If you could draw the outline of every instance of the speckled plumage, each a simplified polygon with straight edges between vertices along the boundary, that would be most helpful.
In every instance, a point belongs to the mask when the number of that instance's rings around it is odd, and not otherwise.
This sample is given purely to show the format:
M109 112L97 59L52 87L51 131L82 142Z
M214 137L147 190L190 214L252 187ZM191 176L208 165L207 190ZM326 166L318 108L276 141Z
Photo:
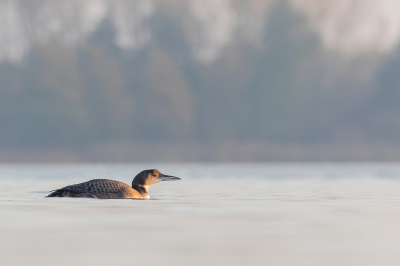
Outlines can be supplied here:
M75 197L88 198L111 199L117 199L130 198L139 199L144 198L139 192L128 185L122 182L112 180L104 179L95 179L86 182L68 186L64 187L53 192L47 197Z
M148 188L150 185L164 181L176 180L180 180L180 178L172 176L164 175L154 168L149 170L145 170L136 175L132 182L132 187L122 182L105 179L96 179L81 183L64 187L60 189L55 190L46 197L65 197L86 198L109 199L149 199Z

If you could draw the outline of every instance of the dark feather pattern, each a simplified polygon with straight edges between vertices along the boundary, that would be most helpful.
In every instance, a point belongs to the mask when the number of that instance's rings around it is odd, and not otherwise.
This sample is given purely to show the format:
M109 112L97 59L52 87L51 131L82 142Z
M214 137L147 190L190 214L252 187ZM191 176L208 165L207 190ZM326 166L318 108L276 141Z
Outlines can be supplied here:
M68 197L87 198L110 199L149 199L148 188L150 185L169 180L181 180L178 177L165 175L154 169L150 169L148 170L144 170L136 175L132 182L132 187L122 182L105 179L96 179L81 183L64 187L53 191L46 197Z
M104 179L95 179L86 182L68 186L56 190L46 197L72 197L89 198L110 199L133 198L143 198L141 194L137 191L128 185L122 182L112 180Z

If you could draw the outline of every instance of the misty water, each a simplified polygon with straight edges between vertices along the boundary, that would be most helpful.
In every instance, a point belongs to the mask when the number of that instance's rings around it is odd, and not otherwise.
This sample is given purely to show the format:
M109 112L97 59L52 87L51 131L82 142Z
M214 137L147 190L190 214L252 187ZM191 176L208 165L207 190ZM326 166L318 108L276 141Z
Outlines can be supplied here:
M109 165L105 164L47 165L17 164L0 166L0 265L217 265L394 265L400 260L400 255L397 249L400 243L400 165L396 164L155 164ZM157 168L163 173L182 177L181 181L160 183L150 187L151 200L107 200L64 198L44 198L50 190L96 178L106 178L131 183L132 178L140 171L149 168Z

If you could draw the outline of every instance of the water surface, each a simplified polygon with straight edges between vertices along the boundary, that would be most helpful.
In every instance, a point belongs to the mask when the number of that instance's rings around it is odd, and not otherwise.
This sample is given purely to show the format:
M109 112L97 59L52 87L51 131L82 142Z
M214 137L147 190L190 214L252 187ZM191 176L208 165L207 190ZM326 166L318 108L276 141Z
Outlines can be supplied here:
M400 165L394 164L191 164L78 165L0 165L0 265L137 265L336 265L395 265L400 259L398 248L400 241ZM50 190L96 178L107 178L130 183L135 174L146 168L156 168L164 173L182 177L181 181L160 183L150 187L150 194L153 200L110 200L55 198L44 198Z

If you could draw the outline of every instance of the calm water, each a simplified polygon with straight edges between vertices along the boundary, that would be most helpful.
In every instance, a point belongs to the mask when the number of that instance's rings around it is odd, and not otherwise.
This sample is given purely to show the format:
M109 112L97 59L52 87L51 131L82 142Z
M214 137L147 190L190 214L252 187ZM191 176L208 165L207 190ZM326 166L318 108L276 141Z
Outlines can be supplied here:
M209 165L140 164L132 165L0 165L0 265L7 265L238 265L392 265L400 263L400 165L388 164L261 164ZM150 195L155 200L109 200L54 198L44 198L49 190L95 178L107 178L130 183L135 173L148 168L158 168L161 172L182 177L182 181L160 183L150 187Z

